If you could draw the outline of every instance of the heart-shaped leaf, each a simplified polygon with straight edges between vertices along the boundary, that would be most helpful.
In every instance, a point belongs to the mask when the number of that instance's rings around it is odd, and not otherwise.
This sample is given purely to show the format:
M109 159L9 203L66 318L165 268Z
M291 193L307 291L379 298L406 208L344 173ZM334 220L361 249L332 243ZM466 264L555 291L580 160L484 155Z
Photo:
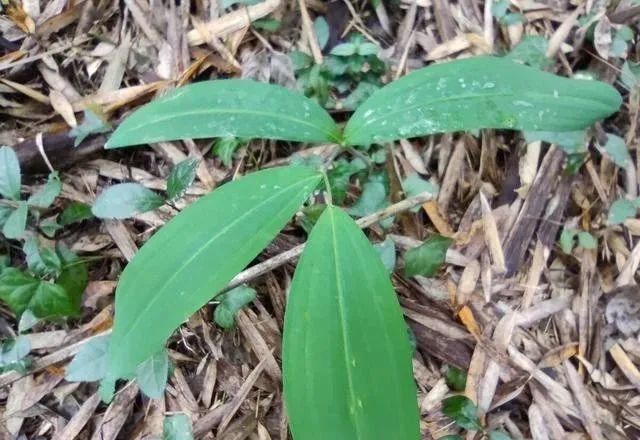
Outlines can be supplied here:
M224 185L186 208L153 236L140 250L122 273L116 292L115 319L109 355L109 381L133 376L137 366L162 349L166 340L177 327L218 292L268 244L299 208L322 179L319 173L307 167L292 166L261 171Z
M557 131L572 131L582 129L616 111L621 103L621 97L614 88L602 82L586 80L570 80L504 59L493 57L476 57L429 66L412 73L380 89L359 107L346 126L344 136L344 143L348 145L361 145L444 132L464 131L486 128Z
M356 223L341 209L329 205L313 229L294 276L286 312L283 348L284 390L292 434L295 440L323 439L344 440L395 439L412 440L420 439L416 389L413 380L409 337L395 293L380 258Z
M248 80L231 79L201 82L182 87L136 111L121 124L108 141L106 148L112 148L177 139L222 137L261 138L308 142L339 142L340 136L337 126L327 112L311 99L280 86Z

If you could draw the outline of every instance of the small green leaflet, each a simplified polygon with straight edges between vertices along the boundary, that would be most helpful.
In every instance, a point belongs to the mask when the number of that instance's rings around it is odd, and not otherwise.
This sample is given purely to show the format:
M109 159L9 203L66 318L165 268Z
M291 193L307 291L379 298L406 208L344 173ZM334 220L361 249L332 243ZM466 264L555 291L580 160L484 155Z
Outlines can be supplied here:
M446 253L453 240L437 234L430 237L421 245L406 252L404 257L405 261L405 275L409 277L419 275L430 277L434 276L445 261Z
M483 430L477 415L477 407L470 399L462 395L457 395L444 399L442 403L442 410L443 414L452 419L458 425L463 428L470 430Z
M323 177L320 173L305 167L291 166L264 170L223 185L186 208L151 237L122 272L116 293L113 337L109 357L109 374L104 389L110 389L117 378L133 376L138 365L162 349L166 340L177 327L227 285L230 280L257 256L260 251L273 239L315 189Z
M393 273L396 263L396 253L395 242L391 238L387 238L383 242L375 244L374 247L380 257L380 258L388 273Z
M326 20L323 16L318 16L313 24L315 36L316 36L319 46L321 50L325 48L329 39L330 35L329 25Z
M169 372L169 360L167 351L163 349L149 358L138 366L136 372L136 381L146 396L156 399L162 397L165 389Z
M466 131L484 128L497 128L527 130L568 131L580 130L616 111L621 103L621 98L617 91L609 85L598 81L580 81L559 77L503 58L487 57L474 57L434 65L418 70L380 89L359 107L348 122L344 132L344 145L364 145L443 132Z
M21 171L17 155L12 148L3 145L0 149L0 193L3 197L14 200L18 200L20 197L21 181Z
M106 219L123 219L158 208L166 202L163 197L151 190L138 183L123 183L108 187L98 196L92 208L92 212L96 217Z
M608 134L607 141L604 148L608 155L617 166L624 169L625 168L632 163L630 154L625 142L621 137L612 134Z
M508 59L543 70L553 64L553 61L546 57L546 53L548 48L548 42L544 37L537 35L525 35L520 42L506 56Z
M439 191L439 186L421 178L418 173L411 173L402 183L402 187L406 197L412 197L426 192L436 197ZM420 210L420 205L411 210L412 212L416 212Z
M184 194L195 179L197 168L200 162L196 159L192 158L190 159L186 159L177 164L170 173L167 180L167 190L166 192L168 200L173 201L183 196Z
M62 287L65 291L75 310L79 310L81 302L82 295L88 283L88 269L86 263L83 261L70 250L58 242L57 251L58 255L63 263L62 267L62 271L56 280L56 284Z
M34 326L40 321L31 311L27 309L23 313L20 318L18 325L18 330L21 334L29 330Z
M280 86L248 80L229 79L227 80L205 81L184 86L136 111L121 124L108 141L106 148L114 148L176 139L226 137L275 139L305 142L339 142L341 138L338 127L328 113L313 100Z
M580 247L584 249L591 249L589 250L597 249L597 239L591 234L587 232L569 228L564 228L560 237L560 243L562 251L567 254L570 254L574 246L576 237Z
M28 213L28 205L22 201L18 203L18 207L12 211L6 220L3 226L2 232L5 237L9 239L21 239L25 232Z
M25 254L25 258L30 271L39 276L58 275L62 269L62 262L55 249L49 248L40 248L36 235L28 234L25 238L23 245L23 251Z
M24 336L19 336L12 340L3 341L0 345L0 373L15 370L15 371L24 372L29 364L28 355L31 350L31 345L29 339Z
M445 374L445 379L448 387L453 390L458 391L463 391L466 386L467 377L467 373L455 367L449 366Z
M620 81L630 90L637 88L640 84L640 63L633 63L627 60L624 63L621 70Z
M236 150L241 144L238 138L232 137L224 137L226 138L221 138L216 141L213 148L213 152L221 159L224 165L228 168L232 166L233 155Z
M84 119L82 123L72 129L69 134L70 137L75 137L74 146L77 147L86 138L91 135L105 133L112 130L112 126L96 113L99 113L98 109L93 110L89 108L84 110Z
M622 198L613 202L610 208L608 218L608 223L612 225L621 224L627 219L635 217L637 209L640 209L640 198L634 200L630 200Z
M65 379L71 382L89 382L98 381L105 377L108 367L107 354L111 339L111 335L104 335L95 337L82 346L82 347L71 362L66 368Z
M165 418L164 423L163 436L163 440L193 440L193 435L190 421L187 415L183 414L175 414Z
M71 202L65 209L62 213L59 218L59 222L60 226L66 226L78 222L93 218L93 215L91 210L91 206L80 202Z
M415 384L411 372L411 354L407 329L394 291L380 258L356 223L340 208L328 206L312 231L295 273L288 300L284 329L283 348L284 395L293 437L297 440L323 439L344 440L397 439L416 440L420 438Z
M235 316L238 311L256 299L256 291L250 287L244 286L239 286L221 295L219 304L214 311L214 319L217 325L226 329L233 327L235 322Z
M27 201L28 205L43 208L47 208L51 206L62 190L62 184L57 172L54 172L49 175L47 183L37 192L31 195Z
M387 196L387 190L382 176L372 176L367 183L364 184L361 196L349 210L349 213L357 217L363 217L371 214L379 210L388 205Z

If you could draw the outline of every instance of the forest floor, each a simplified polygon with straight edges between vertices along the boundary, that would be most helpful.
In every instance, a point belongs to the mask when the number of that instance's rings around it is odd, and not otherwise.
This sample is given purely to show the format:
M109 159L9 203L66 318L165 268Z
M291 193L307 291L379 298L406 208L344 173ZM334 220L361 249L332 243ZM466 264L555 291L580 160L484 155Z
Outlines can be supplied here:
M591 128L578 151L539 141L527 142L519 132L494 130L430 136L393 143L377 149L338 152L345 164L364 157L370 169L346 175L344 207L356 204L368 215L404 199L409 175L440 191L417 210L398 214L392 223L376 224L366 231L372 243L385 242L394 285L417 346L413 360L423 439L437 439L453 433L469 439L483 435L463 430L442 412L442 399L461 391L472 401L482 425L516 439L640 439L640 224L636 209L640 204L640 67L640 3L636 0L602 1L536 0L402 0L380 2L336 0L195 1L103 0L3 0L0 18L0 144L12 147L20 161L23 200L42 189L52 169L58 172L63 186L53 202L30 216L27 227L35 241L1 238L7 265L29 271L27 242L43 249L64 244L85 262L89 275L77 318L29 321L0 301L0 334L4 342L0 379L0 439L116 439L187 438L166 433L165 422L176 415L185 414L196 439L287 439L289 435L282 397L280 353L285 299L296 262L287 263L248 281L258 297L237 313L233 329L220 329L212 315L219 302L211 301L176 331L167 346L173 368L161 398L149 400L134 383L122 385L110 405L100 402L97 382L71 382L64 379L69 362L84 345L110 330L113 320L115 289L121 271L145 242L177 212L171 205L120 220L97 220L87 210L98 194L116 183L137 182L154 191L164 191L170 169L188 157L199 160L195 181L177 205L180 209L223 183L257 170L287 163L297 155L333 156L335 146L252 140L162 142L143 147L103 150L111 131L135 109L175 87L206 79L243 77L300 88L320 101L339 122L373 89L431 63L478 55L505 55L566 77L589 74L616 87L624 99L619 112ZM406 276L404 254L436 233L455 240L435 277ZM307 213L298 215L253 263L279 255L306 240ZM331 69L332 49L354 39L374 44L380 49L362 59L347 58L348 63L362 63L350 74ZM384 175L383 195L361 197L367 184ZM6 364L18 335L28 343L14 365ZM629 149L621 162L610 147L616 139Z

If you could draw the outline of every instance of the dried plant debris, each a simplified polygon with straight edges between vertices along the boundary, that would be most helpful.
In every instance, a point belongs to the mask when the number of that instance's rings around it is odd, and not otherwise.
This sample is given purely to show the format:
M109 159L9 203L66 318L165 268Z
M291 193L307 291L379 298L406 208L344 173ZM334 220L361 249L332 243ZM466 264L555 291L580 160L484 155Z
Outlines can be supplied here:
M394 296L381 280L389 275L408 330L414 380L401 385L415 394L422 438L554 439L559 438L640 439L640 142L640 5L632 0L614 2L435 0L397 1L237 0L185 2L136 0L123 1L9 0L0 2L0 392L1 439L263 439L304 438L299 407L287 414L282 391L288 376L287 342L300 336L285 333L289 290L304 298L300 283L333 266L318 256L324 240L313 240L317 225L328 232L338 204L357 220L373 247L367 267L379 269L380 290ZM227 270L234 278L198 292L205 305L189 316L179 310L177 285L164 286L164 295L177 301L164 318L180 326L122 381L108 380L108 354L118 329L121 276L147 242L179 213L199 209L194 203L215 189L260 171L281 174L282 188L247 191L253 209L243 209L240 198L230 202L214 217L203 214L199 222L224 230L223 216L251 225L272 218L274 238L264 250L245 253L249 266L221 268L231 254L261 234L221 246L204 233L190 247L209 241L217 266L202 264L202 273ZM396 107L376 112L367 99L387 85L423 67L483 56L503 57L495 75L518 81L508 70L513 63L576 80L586 91L600 81L613 86L623 99L618 111L586 127L552 131L534 125L578 121L590 112L591 96L584 96L552 117L530 109L539 103L518 95L500 105L471 112L475 97L466 97L467 110L446 117L429 113L445 83L430 79L429 90L393 91ZM281 142L274 121L250 125L241 133L233 132L234 120L211 115L208 135L155 136L176 123L163 119L151 128L123 122L149 101L177 99L184 111L184 86L217 79L250 80L280 85L276 98L261 99L259 86L247 85L243 101L257 112L280 112L297 134ZM488 93L501 85L450 71L456 90ZM221 110L238 107L227 85L208 95L210 108ZM337 252L350 252L355 245L341 227L350 219L341 217L333 223ZM280 166L314 170L308 188L286 191L298 179ZM112 132L149 136L138 149L104 149L127 143ZM295 277L297 259L310 238L316 262L303 258L306 272ZM567 103L564 84L546 91L551 102ZM167 265L161 270L186 282L198 276ZM309 104L299 112L281 99L303 95ZM177 241L161 251L167 263L182 249ZM475 118L494 123L461 132ZM308 125L326 113L318 132ZM385 130L400 120L406 123L392 134ZM141 285L122 276L130 292ZM154 338L141 326L139 341ZM338 328L320 321L312 330ZM374 314L372 301L358 307ZM191 114L184 127L199 123ZM310 367L298 377L323 370ZM164 275L149 268L148 277Z

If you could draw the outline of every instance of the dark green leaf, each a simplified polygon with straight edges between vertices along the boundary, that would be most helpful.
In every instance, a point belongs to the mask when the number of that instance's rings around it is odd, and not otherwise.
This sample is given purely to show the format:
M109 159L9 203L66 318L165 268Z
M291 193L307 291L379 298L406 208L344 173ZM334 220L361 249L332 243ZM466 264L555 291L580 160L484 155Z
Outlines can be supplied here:
M50 237L48 238L53 238L58 230L62 229L62 226L58 224L55 217L51 217L43 220L39 223L39 228L45 236Z
M106 147L112 148L178 139L223 137L262 138L307 142L339 142L341 138L338 128L327 112L314 101L283 87L249 80L228 79L228 80L204 81L184 86L136 111L121 124L109 140Z
M274 32L280 29L282 25L281 21L273 19L263 18L265 19L256 20L252 22L252 26L257 29L260 29L269 32Z
M430 237L421 245L406 252L405 257L405 274L409 277L419 275L430 277L434 276L445 261L446 253L448 248L453 241L449 238L437 234Z
M363 102L368 98L376 91L380 88L378 85L367 82L361 82L357 85L356 89L351 92L348 97L343 100L342 104L344 109L354 110Z
M58 254L63 264L62 270L59 276L56 280L56 284L62 287L65 291L75 310L80 310L82 296L88 283L88 269L86 263L84 262L70 250L59 244L58 247Z
M430 66L412 73L380 89L358 108L347 124L344 135L344 144L349 145L364 145L437 133L488 128L501 128L525 130L569 131L582 129L616 111L621 103L621 96L610 85L595 81L577 81L557 76L501 58L487 57L475 57Z
M300 225L305 231L308 235L315 225L317 221L326 207L326 205L322 204L315 204L310 206L303 208L301 216L297 220Z
M138 366L136 372L136 381L145 395L151 398L156 399L162 397L166 386L169 370L169 360L167 350L162 350L157 353Z
M91 135L109 132L113 129L110 124L106 121L92 109L84 109L84 119L82 123L71 130L69 134L70 137L75 137L74 146L76 147L87 137Z
M467 374L463 371L454 367L448 367L445 375L445 379L447 384L450 389L457 391L462 391L466 388Z
M70 224L83 221L94 217L91 211L91 206L80 202L71 202L65 209L62 213L59 218L59 224L62 226L66 226Z
M108 365L107 353L111 340L111 335L104 335L95 337L81 347L79 351L71 362L66 368L65 379L71 382L90 382L100 380L106 376Z
M23 251L25 254L25 258L30 271L39 276L56 275L61 271L62 266L62 262L53 248L42 248L39 246L37 238L33 235L27 235L23 244Z
M62 190L62 184L57 172L54 172L49 175L47 183L36 193L32 194L27 201L28 205L43 208L47 208L51 206Z
M163 197L151 190L138 183L124 183L111 186L102 192L97 198L92 208L92 212L96 217L106 219L122 219L131 217L137 214L153 210L163 205L165 201Z
M16 154L12 148L6 146L0 147L0 194L6 198L14 200L18 200L20 197L21 181L21 172L19 162Z
M217 325L225 329L232 328L235 323L235 316L239 310L251 303L256 297L256 291L250 287L244 286L239 286L224 294L220 298L220 302L214 312L214 319Z
M444 399L442 403L443 405L442 412L448 417L455 421L458 426L469 430L481 430L482 428L479 420L477 416L477 407L467 396L457 395Z
M167 180L167 200L175 200L183 196L184 194L195 179L198 165L199 165L199 161L194 158L190 158L182 161L175 166L170 173Z
M28 213L28 205L24 202L19 202L18 207L13 210L5 222L2 231L4 236L9 239L21 239L25 232Z
M233 155L236 150L240 145L240 141L234 137L228 137L217 139L213 148L213 152L221 159L224 165L228 168L232 166L232 161Z
M193 440L193 437L190 420L185 414L177 414L166 417L164 421L163 440Z
M366 164L362 161L352 161L348 162L342 158L334 163L333 167L327 173L330 185L334 203L341 204L344 202L346 196L350 178L356 173L366 168Z
M126 267L121 276L116 293L113 341L110 350L109 383L119 378L133 376L138 365L163 348L165 341L178 326L219 291L261 251L277 234L315 189L322 178L320 173L308 168L290 166L260 171L224 185L186 208L151 237Z
M333 206L328 206L310 236L295 273L288 300L284 329L283 350L284 393L292 434L295 439L321 439L354 440L389 439L416 440L420 438L415 384L412 376L411 355L406 325L389 277L377 254L362 231L344 211Z

